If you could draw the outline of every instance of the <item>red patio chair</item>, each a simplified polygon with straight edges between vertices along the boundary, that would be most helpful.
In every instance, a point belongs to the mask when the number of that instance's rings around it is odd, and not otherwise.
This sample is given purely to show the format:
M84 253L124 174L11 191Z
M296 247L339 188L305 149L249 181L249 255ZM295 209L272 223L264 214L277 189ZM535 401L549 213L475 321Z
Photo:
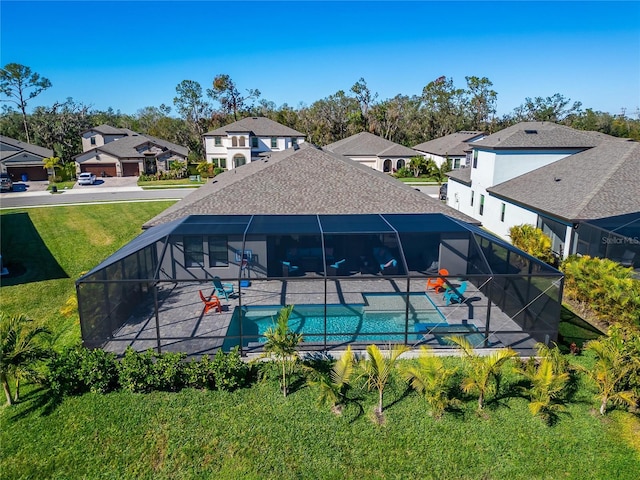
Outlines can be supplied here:
M209 297L204 296L201 290L199 290L199 294L201 299L205 305L204 310L205 315L211 308L216 308L217 313L221 313L221 304L219 299L216 295L212 295Z
M436 293L439 293L442 289L442 291L446 290L445 279L441 277L449 275L448 270L444 269L440 269L438 273L439 273L440 277L434 278L429 278L426 284L426 290L429 290L429 288L433 288Z

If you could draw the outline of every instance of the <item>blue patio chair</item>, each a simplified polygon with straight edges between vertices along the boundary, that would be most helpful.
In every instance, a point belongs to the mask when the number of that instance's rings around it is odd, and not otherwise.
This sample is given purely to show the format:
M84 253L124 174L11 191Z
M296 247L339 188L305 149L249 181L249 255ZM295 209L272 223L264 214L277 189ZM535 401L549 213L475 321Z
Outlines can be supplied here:
M460 286L456 289L452 288L447 289L444 294L443 298L446 302L447 306L453 303L463 303L464 299L463 295L467 289L468 281L463 281Z
M215 295L219 297L224 297L227 301L229 298L229 296L234 294L234 287L232 283L222 283L220 277L216 276L213 279L213 285L215 289Z
M346 262L346 259L343 259L329 265L330 270L330 274L335 275L336 275L339 270L341 265Z
M287 277L291 274L296 273L299 269L299 267L291 264L291 262L287 261L281 261L281 262L283 266L283 277Z

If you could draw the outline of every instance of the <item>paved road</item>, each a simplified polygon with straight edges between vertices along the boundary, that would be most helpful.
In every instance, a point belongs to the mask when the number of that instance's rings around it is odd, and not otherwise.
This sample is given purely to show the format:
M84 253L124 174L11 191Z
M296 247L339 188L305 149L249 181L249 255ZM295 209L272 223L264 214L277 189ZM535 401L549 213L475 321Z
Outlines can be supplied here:
M180 199L196 190L190 188L165 189L157 190L144 190L135 187L109 188L79 190L75 189L56 194L52 194L46 191L30 192L3 192L0 196L0 209L15 208L86 203L143 200Z

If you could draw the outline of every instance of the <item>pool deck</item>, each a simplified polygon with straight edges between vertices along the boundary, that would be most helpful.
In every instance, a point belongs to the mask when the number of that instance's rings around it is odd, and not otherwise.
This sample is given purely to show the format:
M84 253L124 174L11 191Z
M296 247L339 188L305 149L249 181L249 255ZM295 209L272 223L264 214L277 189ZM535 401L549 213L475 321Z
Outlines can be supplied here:
M192 355L214 354L222 345L236 307L273 306L276 314L281 305L325 305L325 296L323 283L301 279L253 281L251 285L232 295L228 300L221 298L222 312L211 310L204 315L204 305L197 292L201 289L206 296L213 292L212 283L158 283L158 316L156 320L153 297L140 304L126 323L115 332L103 348L120 355L129 346L139 351L158 348L157 325L160 331L160 346L162 351L183 352ZM453 330L476 329L482 332L469 338L472 343L484 337L488 300L470 281L463 304L445 305L442 293L437 294L430 289L425 296L424 283L412 280L410 293L409 312L413 321L427 315L431 318L439 311ZM375 278L353 280L347 279L327 280L326 303L346 305L365 304L365 312L404 312L407 307L403 296L398 295L407 291L406 279ZM495 348L509 346L524 354L532 354L536 341L496 306L492 303L488 346ZM428 328L424 333L416 334L412 325L408 344L413 347L424 345L442 348L442 335L435 336ZM325 350L325 344L305 342L302 347L306 350ZM261 344L255 341L249 344L248 352L261 352ZM327 349L344 350L345 343L327 344ZM365 344L353 346L365 348ZM453 281L454 287L460 284Z

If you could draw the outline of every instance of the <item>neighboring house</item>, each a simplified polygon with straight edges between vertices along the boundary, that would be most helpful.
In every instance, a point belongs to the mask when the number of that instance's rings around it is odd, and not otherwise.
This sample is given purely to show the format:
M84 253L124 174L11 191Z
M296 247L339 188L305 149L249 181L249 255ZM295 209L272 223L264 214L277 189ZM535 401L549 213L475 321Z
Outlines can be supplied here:
M273 152L280 151L299 145L305 141L304 134L279 123L264 117L248 117L230 124L208 132L204 134L206 161L220 168L231 169L260 159L269 155Z
M422 154L427 159L432 159L439 168L448 158L451 162L451 166L454 170L470 166L471 160L471 144L484 138L486 133L479 131L461 131L449 135L416 145L412 148Z
M382 172L389 173L393 172L407 165L412 157L420 155L417 151L367 132L362 132L322 147L324 150L329 151L335 154L342 155L361 164Z
M48 179L48 172L44 167L44 159L54 156L53 150L26 143L4 136L0 135L0 173L8 173L11 177L13 181L20 181L24 178L35 181Z
M580 237L579 232L584 222L613 217L619 218L620 226L630 220L625 215L640 211L640 197L634 194L640 181L639 144L596 132L582 131L548 122L524 122L500 131L472 144L472 167L449 173L448 205L482 222L485 228L508 240L510 227L526 223L541 227L552 239L554 252L562 259L573 253L598 254L600 238L589 240ZM618 252L611 251L610 258L616 257Z
M108 125L102 125L86 131L82 134L83 153L75 156L76 168L77 173L90 172L100 176L137 176L141 174L153 174L169 170L172 163L176 161L187 162L188 148L170 142L147 135L142 135L127 129L114 128Z
M234 170L217 175L214 182L208 183L146 223L144 228L162 224L191 215L208 215L224 213L230 215L275 214L356 214L379 213L442 213L463 221L477 223L473 219L414 189L387 175L338 155L320 149L308 143L304 143L298 148L272 154L270 158L250 163Z

